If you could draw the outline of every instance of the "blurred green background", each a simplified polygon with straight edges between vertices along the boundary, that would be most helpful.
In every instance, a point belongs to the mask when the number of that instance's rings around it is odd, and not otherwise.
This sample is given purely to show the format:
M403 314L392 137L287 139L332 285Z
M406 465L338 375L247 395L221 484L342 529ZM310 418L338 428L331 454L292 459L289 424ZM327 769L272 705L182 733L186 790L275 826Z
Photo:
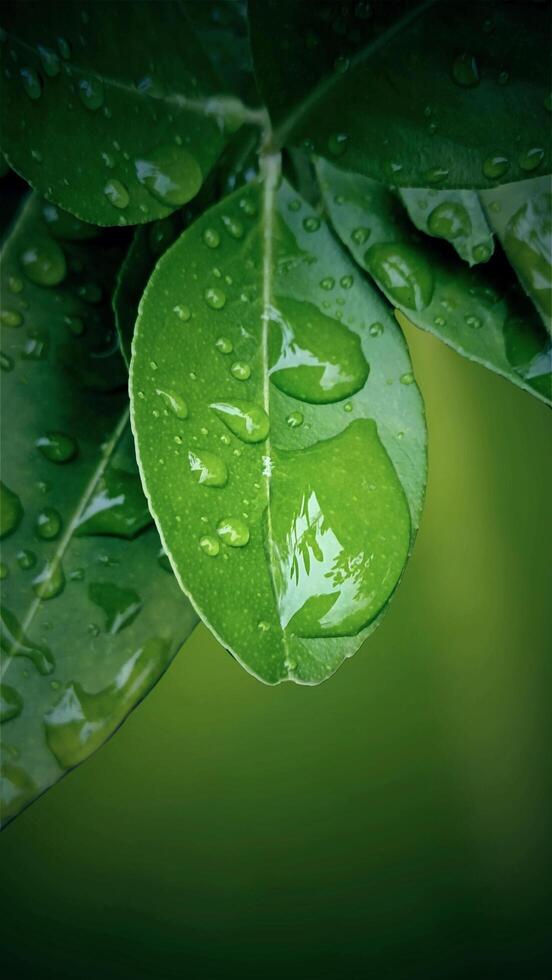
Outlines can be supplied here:
M551 976L551 722L550 563L552 540L552 419L544 405L506 382L460 358L426 334L408 334L418 378L426 400L430 438L430 480L425 514L413 557L386 620L360 653L320 688L264 687L236 665L201 626L156 689L108 744L16 820L0 838L3 911L1 919L4 977L87 978L335 977L414 978L512 977L539 980Z

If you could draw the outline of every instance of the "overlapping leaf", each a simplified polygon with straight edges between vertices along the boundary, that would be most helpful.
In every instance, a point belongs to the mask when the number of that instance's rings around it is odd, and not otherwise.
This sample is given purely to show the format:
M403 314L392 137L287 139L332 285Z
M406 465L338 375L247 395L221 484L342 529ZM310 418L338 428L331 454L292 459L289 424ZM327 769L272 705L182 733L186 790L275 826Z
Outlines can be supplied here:
M403 339L382 300L358 273L322 221L285 181L276 189L276 162L271 159L266 184L244 187L198 219L158 263L142 300L134 342L131 381L132 416L140 464L151 508L179 581L210 628L248 670L269 684L288 679L303 683L321 682L355 651L374 626L399 580L418 524L425 481L425 430L422 406Z
M118 726L160 676L197 620L169 571L159 564L160 546L140 485L129 427L125 368L116 344L109 301L115 272L126 245L126 236L85 225L32 194L16 222L2 253L1 365L2 369L2 482L1 486L2 586L1 631L2 665L1 689L2 753L1 792L2 818L6 822L66 772L91 754Z

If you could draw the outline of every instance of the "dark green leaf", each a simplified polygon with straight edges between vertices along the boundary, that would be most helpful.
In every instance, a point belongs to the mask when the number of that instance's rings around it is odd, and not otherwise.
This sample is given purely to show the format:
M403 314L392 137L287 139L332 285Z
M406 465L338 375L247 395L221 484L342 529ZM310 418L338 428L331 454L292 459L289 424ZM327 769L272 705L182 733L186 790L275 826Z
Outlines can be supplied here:
M548 331L552 335L552 198L550 177L539 177L519 183L504 185L491 191L484 191L481 196L491 224L496 232L505 251L525 290L537 308Z
M488 187L500 179L521 180L534 165L549 173L552 164L550 140L544 139L550 125L549 5L508 2L471 3L428 0L413 4L411 0L364 2L310 3L299 0L250 0L249 11L254 62L259 86L271 114L275 146L304 143L321 155L340 159L340 166L399 186Z
M4 61L1 97L3 146L11 166L51 200L84 219L104 225L141 223L165 216L196 195L224 144L224 99L214 98L218 84L187 18L184 4L162 0L130 4L116 0L105 3L59 1L55 3L5 3L2 16Z
M114 274L124 250L120 232L110 236L63 213L32 194L15 224L2 253L2 437L1 534L3 538L1 633L2 663L1 698L3 751L1 793L3 821L7 821L65 773L92 753L117 727L157 680L197 620L171 575L159 565L160 544L141 489L129 427L124 365L116 346L109 302Z
M420 231L449 242L454 248L460 257L472 265L487 262L494 252L494 240L477 192L461 190L441 190L425 188L405 188L400 191L400 196L412 221Z
M270 157L264 190L256 184L243 188L198 219L159 262L143 297L135 336L131 378L132 413L139 458L150 504L179 581L210 628L250 672L269 684L286 679L315 684L330 675L345 658L353 654L377 622L401 575L419 520L425 481L425 429L422 405L402 335L377 294L356 271L323 222L284 181L276 192L277 160Z
M503 258L497 256L483 268L469 269L442 246L414 231L395 195L382 185L363 176L342 171L320 159L317 168L326 206L335 229L360 266L368 271L393 305L415 325L434 334L465 356L482 364L548 402L552 402L552 367L550 343L537 315L515 282Z

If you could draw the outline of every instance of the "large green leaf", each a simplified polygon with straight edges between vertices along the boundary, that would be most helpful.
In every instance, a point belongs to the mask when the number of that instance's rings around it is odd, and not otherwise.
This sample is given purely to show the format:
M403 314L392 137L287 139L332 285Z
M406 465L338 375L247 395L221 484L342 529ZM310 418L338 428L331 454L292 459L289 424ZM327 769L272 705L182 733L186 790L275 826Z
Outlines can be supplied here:
M11 166L49 199L82 218L103 225L142 223L165 216L196 195L224 144L225 99L214 97L219 85L186 15L186 3L147 0L132 4L115 0L105 3L59 0L55 3L5 3L2 12L4 67L1 77L2 144Z
M131 376L131 407L138 457L151 508L180 584L215 635L249 671L265 682L317 683L330 675L370 632L398 582L419 521L425 482L425 429L422 405L402 335L380 298L355 270L325 225L284 180L277 190L278 158L268 158L266 183L247 185L199 218L159 261L142 299L134 340Z
M299 0L250 0L249 10L254 61L259 86L271 114L275 145L307 143L319 155L338 158L345 168L401 186L487 187L499 179L520 180L535 166L549 173L552 162L550 141L544 138L550 124L549 5L508 2L465 3L447 0L401 1L391 3L387 0L310 3Z
M326 205L335 229L360 266L368 272L399 312L417 326L434 334L463 355L482 364L547 402L552 402L552 365L550 343L535 311L515 282L503 256L496 256L483 267L469 268L446 248L414 231L396 195L381 184L363 176L342 171L325 161L318 159L317 170Z
M460 257L472 265L487 262L494 252L494 239L477 192L468 190L438 190L434 188L404 188L399 193L410 217L417 228L430 236L442 239L450 243Z
M549 177L538 177L520 183L504 185L481 194L491 224L496 232L505 251L525 290L536 306L548 331L552 335L552 185Z
M123 252L120 232L114 237L78 221L32 194L15 224L2 253L2 440L3 462L1 493L2 579L1 634L2 661L1 704L3 754L1 780L2 819L8 820L107 739L160 676L197 619L171 574L159 564L160 544L141 489L128 422L125 369L115 343L109 300L114 274Z

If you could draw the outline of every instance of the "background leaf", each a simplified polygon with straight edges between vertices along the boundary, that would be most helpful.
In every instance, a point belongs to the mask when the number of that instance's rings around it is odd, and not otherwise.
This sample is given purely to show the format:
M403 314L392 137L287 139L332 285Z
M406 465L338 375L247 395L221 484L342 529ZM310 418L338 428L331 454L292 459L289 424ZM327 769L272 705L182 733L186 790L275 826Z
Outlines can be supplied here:
M549 8L547 4L434 2L387 2L306 3L301 0L250 0L249 9L253 54L258 83L273 120L275 145L307 143L318 155L339 158L343 167L399 186L487 187L504 178L521 180L534 165L549 173L552 164L550 142L542 138L550 124L549 68Z
M158 679L197 620L170 573L159 565L160 545L141 489L129 427L124 366L115 341L109 301L115 272L127 239L84 224L32 194L16 222L2 253L2 368L3 466L1 492L2 580L1 641L2 652L1 707L3 747L1 787L2 817L6 821L95 750L115 729Z
M418 234L410 224L396 195L379 183L363 176L342 171L323 160L318 160L317 169L327 209L337 233L361 267L369 272L392 304L415 325L433 333L460 353L480 363L548 402L552 402L550 343L536 313L512 278L502 255L482 267L469 269L442 246Z
M360 646L397 581L409 547L410 530L418 527L425 481L425 430L422 406L403 338L380 298L358 274L321 220L284 181L276 193L272 170L263 190L256 184L243 188L198 219L159 262L143 297L135 336L131 380L132 413L139 459L152 510L180 582L211 629L249 671L270 684L289 679L304 683L319 683ZM333 604L324 586L338 576L345 599L357 574L358 594L363 596L371 570L365 571L368 528L379 517L379 531L371 539L375 570L372 611L353 627L338 605L325 616L319 607ZM363 604L350 599L351 618ZM331 548L340 545L331 571ZM317 500L324 515L316 518Z
M450 243L460 257L472 265L487 262L494 252L494 239L477 192L461 190L438 190L434 188L402 188L399 193L411 220L418 229L428 235L442 239Z
M224 144L222 104L212 97L220 92L215 76L185 13L186 3L147 0L133 5L116 0L105 4L61 1L54 4L12 2L4 5L2 19L6 57L1 91L3 148L12 167L51 200L84 219L101 225L136 224L163 217L196 195Z

